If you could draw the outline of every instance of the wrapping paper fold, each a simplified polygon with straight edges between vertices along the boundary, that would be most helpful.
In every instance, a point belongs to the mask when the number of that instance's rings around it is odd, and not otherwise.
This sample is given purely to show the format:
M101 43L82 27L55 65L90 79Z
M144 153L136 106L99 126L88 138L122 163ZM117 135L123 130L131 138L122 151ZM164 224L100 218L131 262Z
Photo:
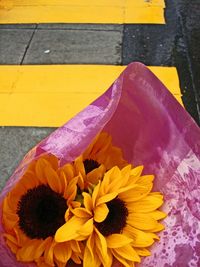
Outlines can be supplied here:
M8 181L0 196L0 203L18 180L25 170L28 163L43 153L52 153L61 159L61 165L72 161L82 153L99 131L103 130L111 134L113 138L113 143L122 149L126 160L134 165L144 165L146 174L152 173L156 175L155 184L155 190L159 190L164 194L165 202L163 209L168 215L164 222L166 229L160 235L160 240L151 249L152 255L142 260L141 267L153 267L200 266L200 140L200 130L193 120L175 99L162 83L155 77L153 73L140 63L131 63L106 92L63 126L59 128L29 152ZM13 266L36 266L32 264L17 263L14 256L6 246L2 236L3 228L0 223L0 267Z

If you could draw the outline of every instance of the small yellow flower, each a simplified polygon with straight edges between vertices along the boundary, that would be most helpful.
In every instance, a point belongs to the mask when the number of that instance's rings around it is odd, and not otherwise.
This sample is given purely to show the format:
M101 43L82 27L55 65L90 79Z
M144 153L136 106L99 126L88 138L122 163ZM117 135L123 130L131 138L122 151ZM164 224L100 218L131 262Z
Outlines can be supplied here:
M76 174L80 176L79 182L79 186L82 191L84 187L87 188L88 184L97 184L99 180L101 180L105 172L115 166L117 166L121 169L128 164L123 158L122 152L120 148L113 146L111 136L107 133L101 131L89 146L83 153L83 154L76 159L74 163L76 171Z
M158 237L155 233L161 231L164 227L158 221L166 216L162 211L157 210L163 203L163 196L158 192L151 192L153 185L154 175L141 175L143 169L142 165L133 169L128 165L121 170L117 167L113 167L112 169L105 173L103 180L98 183L91 195L85 191L83 194L83 207L76 208L71 210L74 216L56 231L55 240L58 242L63 242L71 240L86 240L86 244L84 252L83 267L98 267L102 264L107 267L111 266L114 258L124 265L128 267L133 266L135 262L140 262L140 256L146 256L150 255L148 247L152 245Z
M73 240L69 242L57 243L54 238L57 229L65 223L65 216L68 205L72 205L77 191L77 182L78 178L74 176L68 164L69 173L65 169L65 174L59 170L57 158L51 155L46 155L32 162L18 182L5 198L3 204L3 213L2 220L5 231L6 242L10 249L15 254L18 261L27 262L35 261L38 266L55 266L64 267L70 258L80 264L81 248L78 242Z

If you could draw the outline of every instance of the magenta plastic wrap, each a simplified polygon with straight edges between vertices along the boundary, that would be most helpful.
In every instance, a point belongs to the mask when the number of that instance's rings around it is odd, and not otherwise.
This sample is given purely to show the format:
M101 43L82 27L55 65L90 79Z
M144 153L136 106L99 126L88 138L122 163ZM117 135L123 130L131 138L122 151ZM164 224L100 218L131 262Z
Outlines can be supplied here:
M112 135L114 144L122 148L126 160L134 165L144 165L146 174L156 174L155 189L164 193L165 203L162 208L168 215L164 222L166 229L160 233L160 241L155 243L151 249L152 255L143 259L140 265L142 267L184 267L200 266L200 130L193 120L166 88L149 69L140 63L131 63L105 93L62 127L59 128L29 152L18 168L7 183L0 196L1 205L4 197L19 179L29 162L43 153L52 153L61 159L61 165L74 160L88 145L98 132L105 130ZM0 243L0 267L7 267L36 266L33 264L25 264L17 263L13 254L7 249L2 236L3 228L0 223L1 238Z

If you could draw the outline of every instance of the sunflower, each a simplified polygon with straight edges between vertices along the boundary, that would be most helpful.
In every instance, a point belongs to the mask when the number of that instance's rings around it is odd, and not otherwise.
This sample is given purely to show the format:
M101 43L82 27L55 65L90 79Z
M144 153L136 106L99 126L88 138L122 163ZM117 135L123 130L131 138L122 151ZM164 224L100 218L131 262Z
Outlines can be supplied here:
M73 206L73 202L76 195L77 187L77 179L72 171L72 167L68 164L65 169L65 173L59 170L57 158L51 155L46 155L32 162L13 189L8 193L3 202L3 211L2 220L5 231L6 243L14 254L16 254L17 261L28 262L36 261L37 265L43 267L55 266L64 267L70 258L80 264L81 253L82 255L80 244L76 241L57 243L54 238L57 229L64 224L68 214L67 210L69 205Z
M93 141L83 153L82 155L75 159L74 163L77 175L79 175L79 186L81 190L87 188L88 184L97 184L98 182L103 176L105 172L115 166L118 166L120 169L128 164L123 158L122 152L120 148L113 146L111 137L107 132L102 132L96 136L96 137Z
M150 255L148 247L151 246L158 237L155 233L164 229L164 226L158 221L166 216L162 211L157 210L163 203L163 196L158 192L151 192L153 185L154 175L145 175L141 176L143 168L142 166L133 168L129 165L120 170L117 166L105 173L103 180L98 182L92 193L83 192L83 206L72 209L73 217L57 230L55 237L56 242L65 242L71 240L85 240L86 243L84 251L83 267L98 267L101 265L108 267L112 265L113 260L117 260L123 265L128 267L133 266L135 262L140 262L140 256L146 256ZM70 233L67 229L71 229Z

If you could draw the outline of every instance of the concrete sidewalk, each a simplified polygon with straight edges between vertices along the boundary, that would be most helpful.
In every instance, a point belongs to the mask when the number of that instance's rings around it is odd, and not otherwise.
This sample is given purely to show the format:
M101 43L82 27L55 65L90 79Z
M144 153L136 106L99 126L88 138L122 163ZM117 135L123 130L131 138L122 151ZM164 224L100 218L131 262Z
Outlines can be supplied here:
M0 54L0 64L113 64L115 65L122 64L122 41L123 25L112 25L98 24L94 25L88 24L37 24L19 25L0 25Z

